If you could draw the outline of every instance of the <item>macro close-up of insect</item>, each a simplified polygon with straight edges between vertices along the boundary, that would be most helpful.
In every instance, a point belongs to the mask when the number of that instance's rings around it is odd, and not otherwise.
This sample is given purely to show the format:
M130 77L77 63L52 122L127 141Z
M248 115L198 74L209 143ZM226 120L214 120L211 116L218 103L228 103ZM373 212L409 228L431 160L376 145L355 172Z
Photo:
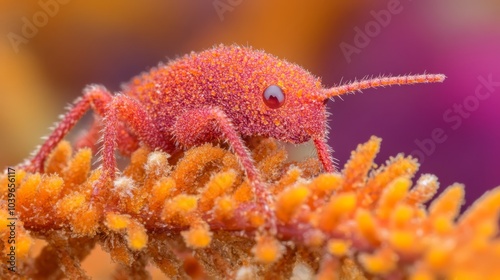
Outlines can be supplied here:
M257 200L266 201L269 195L260 178L251 156L241 137L257 136L270 137L283 141L297 144L313 140L325 172L334 172L335 168L326 142L327 130L326 101L335 96L370 88L420 83L442 82L446 77L441 74L430 74L369 79L330 88L322 88L321 81L299 66L260 51L237 46L219 46L200 53L194 53L156 68L135 78L119 94L112 94L102 86L92 85L86 88L83 97L79 98L29 162L23 169L31 171L43 171L43 164L49 154L83 115L91 108L100 116L103 128L102 170L103 175L97 188L103 188L115 179L116 166L115 149L131 153L126 147L135 147L134 142L140 142L152 150L160 150L171 153L178 149L187 148L217 139L227 141L237 156L256 193ZM273 219L269 211L266 218Z
M499 5L494 0L350 1L221 0L201 1L96 1L44 0L23 2L0 0L0 170L0 279L236 279L346 280L355 279L421 280L446 279L500 279L500 179L497 164L500 154L500 71Z

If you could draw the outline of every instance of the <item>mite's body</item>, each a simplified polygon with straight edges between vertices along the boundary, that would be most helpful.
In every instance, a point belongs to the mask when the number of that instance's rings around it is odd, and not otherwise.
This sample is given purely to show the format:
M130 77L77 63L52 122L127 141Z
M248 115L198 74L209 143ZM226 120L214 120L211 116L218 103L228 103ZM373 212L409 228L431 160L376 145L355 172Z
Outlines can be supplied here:
M241 136L258 136L271 137L287 142L300 143L313 139L325 171L332 172L334 168L326 143L326 100L336 95L372 87L400 84L439 82L444 79L444 75L423 75L373 79L327 89L322 87L320 80L302 68L261 51L235 46L221 46L199 53L194 53L156 68L133 79L120 94L112 95L102 86L90 86L85 90L83 98L79 99L25 168L31 171L41 171L46 157L88 109L92 108L101 117L104 128L102 175L94 193L110 191L108 186L115 176L115 150L130 151L140 142L152 149L159 149L169 152L182 149L216 139L227 140L237 156L255 192L258 206L262 206L270 227L275 227L275 220L270 209L264 208L265 201L271 199L242 140Z
M220 47L215 49L197 54L192 54L164 66L159 67L135 79L125 87L124 93L138 100L152 113L164 137L172 134L172 128L176 126L176 121L187 118L195 111L201 108L217 108L224 112L240 135L245 136L261 135L295 143L301 143L310 139L323 137L325 132L326 118L324 99L320 98L322 91L321 84L319 80L297 65L283 61L265 53L247 48L233 47ZM280 108L276 109L271 108L263 102L263 93L271 85L279 86L285 96L285 100ZM182 144L193 145L193 139L176 139ZM196 144L207 141L203 135L192 135L199 140ZM220 133L215 133L213 137L221 137Z

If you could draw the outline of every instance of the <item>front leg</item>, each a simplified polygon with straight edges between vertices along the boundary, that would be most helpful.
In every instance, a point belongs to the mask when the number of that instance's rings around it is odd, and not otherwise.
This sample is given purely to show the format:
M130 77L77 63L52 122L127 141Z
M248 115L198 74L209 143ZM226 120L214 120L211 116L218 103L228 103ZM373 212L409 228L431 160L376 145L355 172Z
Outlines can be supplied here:
M317 151L318 157L323 166L324 171L327 172L335 172L336 170L333 159L332 158L330 149L326 142L326 139L322 139L318 138L313 140L315 146Z
M257 204L264 212L268 226L272 229L276 229L276 220L273 212L269 207L272 201L271 195L260 178L260 175L254 163L250 153L228 116L221 110L215 107L209 107L207 108L200 108L191 110L179 116L174 125L172 133L178 143L185 147L189 147L215 139L226 139L235 153L253 188L257 200Z

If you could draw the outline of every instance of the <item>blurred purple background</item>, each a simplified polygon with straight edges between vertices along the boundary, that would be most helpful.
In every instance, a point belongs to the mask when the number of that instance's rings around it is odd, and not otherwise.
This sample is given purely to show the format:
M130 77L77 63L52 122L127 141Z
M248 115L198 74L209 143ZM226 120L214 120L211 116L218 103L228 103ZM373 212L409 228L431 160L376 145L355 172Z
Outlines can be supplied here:
M349 144L363 141L373 134L383 138L382 151L377 159L384 159L399 152L417 156L421 163L420 173L433 173L439 177L442 188L456 182L464 183L466 187L466 203L470 204L487 190L500 184L500 97L500 2L493 1L401 1L401 13L393 15L389 24L381 30L359 54L353 54L351 63L347 63L339 54L339 48L332 48L321 74L326 84L335 84L340 78L349 79L380 73L444 73L449 78L442 84L438 84L372 90L344 98L345 102L336 102L330 106L333 112L332 131L332 144L336 150L335 154L343 163L348 156ZM377 8L368 9L359 13L359 17L348 26L341 40L352 43L355 35L353 25L363 28L374 19L368 10L379 11L388 7L382 4ZM480 76L497 84L487 89L480 81ZM434 129L441 130L443 136L438 137L438 142L430 140ZM483 100L476 96L476 88L483 86L478 91ZM457 105L463 106L463 113L459 112Z
M500 86L492 86L490 95L480 101L474 94L480 84L479 77L500 82L500 5L498 1L467 1L463 0L427 1L311 1L307 2L251 0L179 1L77 1L61 4L55 0L43 2L58 3L44 23L42 16L33 37L15 47L9 34L23 35L24 18L32 22L44 9L37 0L30 3L0 0L0 93L2 100L0 107L0 165L16 164L26 157L40 141L39 137L47 134L48 128L63 110L64 105L80 95L83 87L90 83L100 83L115 91L122 82L162 61L193 51L199 51L220 43L249 45L262 49L299 64L322 78L325 85L330 86L367 75L421 73L445 73L448 77L445 83L370 90L330 102L330 142L341 165L345 163L353 149L373 135L383 138L382 150L377 159L378 164L401 152L418 156L422 163L421 172L438 175L443 188L454 182L466 184L467 204L471 202L487 190L500 185L499 159L500 153ZM365 30L368 26L369 43L355 45L357 30ZM358 50L347 57L340 47L343 42ZM430 140L435 129L441 130L440 143ZM454 104L465 104L464 116L454 111ZM374 15L388 14L381 23L376 23ZM489 92L483 87L481 92L485 96ZM416 142L426 143L423 149Z

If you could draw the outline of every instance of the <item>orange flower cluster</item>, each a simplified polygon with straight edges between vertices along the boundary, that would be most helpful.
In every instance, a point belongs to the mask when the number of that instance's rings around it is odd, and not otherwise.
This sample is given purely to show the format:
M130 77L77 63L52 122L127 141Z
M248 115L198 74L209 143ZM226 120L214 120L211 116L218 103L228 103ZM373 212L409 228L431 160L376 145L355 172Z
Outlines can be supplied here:
M315 159L291 163L286 163L287 153L272 139L253 139L248 142L258 167L275 199L271 206L278 220L276 233L262 228L264 221L254 200L251 186L247 183L236 158L228 149L208 144L171 156L157 151L151 152L143 148L135 152L123 173L108 189L95 194L93 186L100 174L99 169L91 170L91 151L85 148L74 153L67 142L62 142L47 160L44 174L29 174L21 170L16 171L18 220L16 239L17 273L0 270L0 278L88 278L80 264L96 244L100 245L118 265L115 277L119 279L150 277L146 265L151 262L170 278L290 279L310 279L364 279L376 276L393 279L500 279L500 239L499 235L500 187L490 191L458 218L465 188L457 183L449 187L426 208L425 204L436 194L439 185L434 175L424 175L412 186L412 179L418 168L417 162L409 157L397 156L378 168L373 162L380 145L380 139L372 137L368 142L358 147L341 173L320 173L320 163ZM4 225L0 229L1 263L6 264L8 229ZM30 251L35 239L43 239L48 243L37 257L32 257ZM1 193L0 221L7 221L6 192ZM7 178L2 175L0 185L7 186Z

